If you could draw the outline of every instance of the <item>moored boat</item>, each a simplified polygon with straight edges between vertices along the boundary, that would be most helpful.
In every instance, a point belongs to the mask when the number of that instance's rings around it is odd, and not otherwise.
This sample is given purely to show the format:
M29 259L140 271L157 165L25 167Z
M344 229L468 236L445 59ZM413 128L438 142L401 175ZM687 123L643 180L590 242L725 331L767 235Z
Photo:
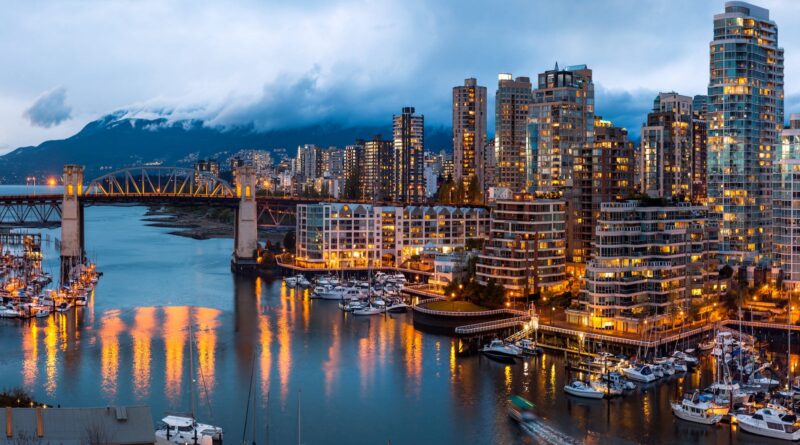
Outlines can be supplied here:
M680 402L676 401L670 402L673 414L680 419L697 423L709 425L718 423L728 412L728 407L713 403L713 396L695 391L692 395L686 394Z
M574 380L564 386L564 391L568 394L578 397L593 399L602 399L605 395L605 393L594 388L590 385L580 380Z

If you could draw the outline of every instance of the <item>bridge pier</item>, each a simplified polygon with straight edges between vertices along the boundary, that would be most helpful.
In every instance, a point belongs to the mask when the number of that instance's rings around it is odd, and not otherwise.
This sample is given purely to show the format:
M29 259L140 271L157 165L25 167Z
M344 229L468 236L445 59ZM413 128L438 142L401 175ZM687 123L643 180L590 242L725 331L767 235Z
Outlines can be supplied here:
M63 184L64 188L62 205L61 240L61 259L60 274L61 284L69 281L71 271L82 263L84 258L84 250L83 207L80 201L80 197L83 192L83 167L76 165L64 165Z
M239 206L235 213L234 230L234 251L232 257L231 266L232 272L243 274L255 273L258 268L258 257L257 208L255 197L256 181L256 174L254 166L246 165L238 168L236 176L236 194L239 199Z

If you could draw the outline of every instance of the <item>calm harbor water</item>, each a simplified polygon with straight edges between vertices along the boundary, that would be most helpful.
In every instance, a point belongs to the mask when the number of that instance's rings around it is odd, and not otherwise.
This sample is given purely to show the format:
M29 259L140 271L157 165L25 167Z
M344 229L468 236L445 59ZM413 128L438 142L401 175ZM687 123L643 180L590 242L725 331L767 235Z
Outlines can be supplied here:
M196 240L168 235L168 229L145 226L140 220L146 210L141 207L91 207L86 210L86 250L104 274L88 306L72 314L31 321L0 320L0 387L26 387L39 401L66 406L99 406L115 404L148 404L157 419L166 412L190 410L189 344L192 325L196 366L197 410L201 419L225 428L225 444L242 441L249 393L255 393L257 406L256 443L278 444L297 443L298 398L302 399L301 438L304 444L514 444L559 443L549 429L588 443L694 443L727 444L770 443L727 426L706 427L677 421L670 413L668 401L678 395L681 387L692 388L712 381L709 370L641 389L627 397L608 401L581 400L566 396L562 390L566 378L563 357L549 354L509 366L478 357L456 356L457 343L448 337L419 332L412 327L411 314L359 318L343 314L332 302L309 300L306 294L295 294L277 281L232 277L229 267L232 240ZM529 437L506 417L504 402L510 394L521 394L535 403L547 423L541 436ZM46 267L57 276L57 255L51 242L45 249ZM251 441L253 421L249 422L246 439ZM57 238L58 230L44 231Z

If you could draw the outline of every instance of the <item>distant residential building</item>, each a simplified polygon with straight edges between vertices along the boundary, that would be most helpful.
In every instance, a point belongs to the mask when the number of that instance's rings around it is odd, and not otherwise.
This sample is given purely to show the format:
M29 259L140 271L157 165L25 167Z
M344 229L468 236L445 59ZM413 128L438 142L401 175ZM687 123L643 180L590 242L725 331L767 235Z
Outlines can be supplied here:
M321 148L313 144L306 144L298 147L297 160L298 175L302 178L303 181L310 181L322 176L323 167L323 156Z
M398 267L414 256L423 252L448 253L465 247L468 239L485 237L488 225L488 212L481 208L463 208L447 206L375 206L364 204L319 203L297 205L297 242L296 265L310 268L343 268Z
M540 292L553 293L563 290L565 283L565 253L566 245L565 222L565 211L566 205L563 200L541 199L526 193L515 193L511 199L499 199L494 202L491 211L489 236L484 246L484 250L478 257L476 268L476 278L480 284L486 284L491 280L505 287L509 298L525 298L526 290L529 295Z
M452 156L447 154L446 152L442 151L440 154L442 166L442 175L445 181L449 178L454 178L454 164Z
M698 203L705 203L707 196L707 159L708 155L707 146L708 127L707 110L708 96L702 95L695 95L692 104L692 146L693 153L691 170L692 182L691 201Z
M538 191L559 193L567 202L567 261L571 263L584 263L590 254L594 224L592 213L592 160L594 125L594 89L591 70L584 65L569 66L561 70L556 63L554 68L538 75L538 84L534 91L527 128L529 156L533 164L528 172L528 178Z
M586 265L585 286L576 302L577 308L567 309L567 321L599 329L614 329L625 332L638 333L657 326L666 326L686 319L692 305L701 306L705 299L717 297L716 225L708 221L706 207L683 202L675 204L664 199L645 201L629 201L602 204L598 218L593 257Z
M628 199L634 193L634 153L633 146L627 139L627 130L613 125L610 121L604 120L595 115L592 180L592 221L594 222L599 215L601 203L617 201ZM590 235L594 240L594 226Z
M652 197L683 197L688 198L692 195L694 155L694 143L692 135L692 98L672 92L660 94L655 98L652 112L648 113L646 125L642 127L640 152L641 190Z
M452 106L452 116L454 180L462 185L465 195L461 198L466 200L472 182L477 181L477 190L483 190L484 156L483 152L486 143L487 101L487 89L483 86L478 86L475 78L465 79L463 86L457 86L453 88Z
M328 173L330 177L342 180L344 179L345 165L345 150L334 147L332 147L327 150L327 156L325 168L325 173Z
M401 114L393 116L393 136L394 154L393 179L392 183L393 189L391 197L395 202L412 203L418 203L424 201L425 197L424 168L424 116L416 114L414 107L404 107Z
M526 163L527 158L526 149L526 128L532 96L532 86L529 77L518 77L514 79L511 74L504 73L499 75L495 101L495 139L497 158L497 164L495 174L496 186L506 187L516 192L523 192L527 190Z
M495 144L495 138L487 141L482 152L483 157L482 162L482 172L479 172L479 176L483 178L481 183L484 196L487 196L488 190L496 185L497 165L496 149Z
M364 154L363 167L361 171L361 176L362 180L360 185L362 198L379 202L391 201L394 190L394 171L395 167L394 148L393 141L382 140L380 136L376 135L370 140L364 142Z
M725 261L735 265L763 263L771 253L770 239L772 195L772 166L783 125L784 111L784 51L778 44L778 29L776 23L769 18L769 10L739 1L726 2L724 13L715 15L713 20L714 38L710 43L710 80L708 90L708 202L712 216L720 223L720 254Z
M436 193L439 187L443 169L442 162L442 155L436 155L430 152L425 152L425 181L426 197L433 197Z
M783 272L783 281L787 289L796 290L800 289L800 198L800 142L800 115L792 114L790 118L790 128L782 130L782 143L776 161L774 169L774 184L772 201L773 227L773 252L775 265Z
M345 193L349 194L348 198L352 199L357 198L363 198L361 184L362 181L361 176L363 174L365 162L364 151L365 142L362 140L357 140L355 144L347 145L343 151L343 170L342 174L345 184ZM348 187L352 189L348 191Z
M195 163L194 167L195 175L194 174L195 183L201 183L201 176L204 174L209 174L217 178L220 174L220 169L219 162L215 160L200 160Z

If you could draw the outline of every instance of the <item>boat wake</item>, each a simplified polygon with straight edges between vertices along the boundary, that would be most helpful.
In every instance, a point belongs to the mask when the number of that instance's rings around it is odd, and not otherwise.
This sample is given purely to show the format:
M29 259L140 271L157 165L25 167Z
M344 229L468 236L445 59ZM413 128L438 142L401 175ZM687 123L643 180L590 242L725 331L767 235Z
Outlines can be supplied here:
M541 441L540 443L545 443L555 445L565 444L572 445L578 445L584 443L546 425L538 420L529 420L520 424L522 429L530 435L535 437Z

